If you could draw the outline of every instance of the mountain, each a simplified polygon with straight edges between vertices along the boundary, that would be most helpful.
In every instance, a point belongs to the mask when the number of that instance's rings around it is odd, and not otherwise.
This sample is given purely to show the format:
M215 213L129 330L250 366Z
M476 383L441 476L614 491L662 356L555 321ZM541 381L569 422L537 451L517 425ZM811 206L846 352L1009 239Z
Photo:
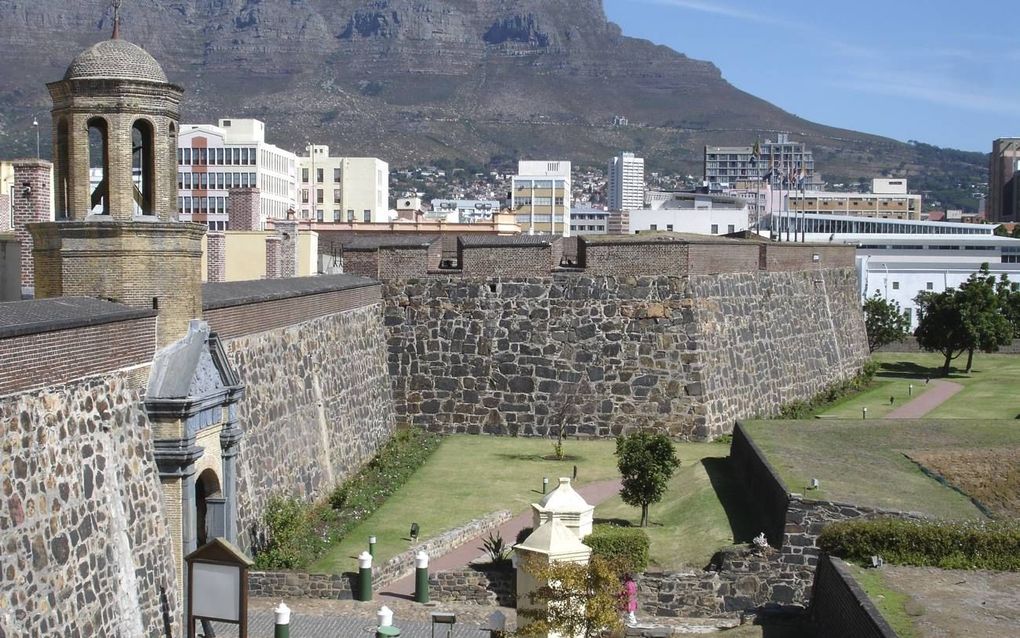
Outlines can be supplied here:
M714 65L621 33L606 17L600 0L128 0L122 11L124 37L146 48L162 63L171 79L186 88L185 122L209 122L221 117L256 117L267 122L271 142L298 152L309 141L329 144L340 153L376 155L399 167L445 157L483 163L493 158L571 158L577 163L602 163L616 151L637 150L654 169L700 173L704 145L744 144L783 131L813 147L822 176L852 179L886 172L948 182L980 178L987 170L983 154L948 152L808 122L731 86ZM33 152L31 117L50 108L43 83L60 78L71 59L84 48L110 34L112 15L108 0L0 0L0 43L5 53L0 70L0 156ZM614 115L627 116L631 126L612 127Z

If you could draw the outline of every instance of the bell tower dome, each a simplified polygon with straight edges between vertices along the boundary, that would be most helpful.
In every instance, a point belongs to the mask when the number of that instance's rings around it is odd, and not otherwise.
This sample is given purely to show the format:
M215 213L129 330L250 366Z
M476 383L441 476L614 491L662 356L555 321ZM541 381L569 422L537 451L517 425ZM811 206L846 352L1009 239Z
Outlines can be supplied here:
M47 85L52 99L55 214L56 222L33 224L36 297L77 296L103 297L131 306L158 308L158 345L166 345L186 335L190 319L201 318L201 241L205 226L177 221L177 146L182 88L170 83L160 64L144 49L120 38L119 11L115 12L113 38L95 44L73 59L62 80Z

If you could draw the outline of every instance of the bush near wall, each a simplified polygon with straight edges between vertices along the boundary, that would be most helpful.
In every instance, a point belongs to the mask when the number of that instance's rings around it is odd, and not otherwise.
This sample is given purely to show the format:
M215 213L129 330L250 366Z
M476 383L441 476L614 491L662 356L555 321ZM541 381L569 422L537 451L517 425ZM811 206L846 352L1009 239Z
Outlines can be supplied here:
M868 360L860 372L852 378L832 384L809 400L805 401L795 401L785 405L777 415L772 418L779 420L797 420L809 418L838 402L869 389L873 383L875 374L879 371L879 364L873 360Z
M583 543L591 547L593 556L600 556L624 572L635 574L643 572L647 567L649 559L649 539L645 531L639 528L623 527L611 525L595 525L592 533L585 537Z
M373 459L354 476L333 491L325 503L306 503L296 499L278 497L271 500L263 517L264 541L255 546L256 570L302 569L322 555L329 545L340 541L360 522L372 514L394 493L407 482L416 470L423 465L440 444L441 437L418 428L400 431L382 447Z
M1020 571L1020 521L978 522L915 521L892 519L836 522L826 527L819 538L818 545L826 552L852 561L867 562L871 556L880 556L890 564L936 567L946 569L979 569L1003 571Z

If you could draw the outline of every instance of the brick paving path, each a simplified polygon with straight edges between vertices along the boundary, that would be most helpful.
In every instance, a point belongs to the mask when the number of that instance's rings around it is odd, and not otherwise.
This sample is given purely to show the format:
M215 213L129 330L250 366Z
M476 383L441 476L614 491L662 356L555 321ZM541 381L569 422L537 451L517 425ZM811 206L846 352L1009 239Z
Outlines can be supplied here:
M887 414L884 418L891 419L913 419L922 418L948 400L963 389L962 385L948 381L940 380L931 381L932 387L919 397L908 402Z
M468 541L452 551L438 557L430 557L430 572L446 571L465 567L474 560L482 557L483 553L475 541ZM619 493L621 485L619 479L597 482L575 488L580 495L591 505L596 506ZM530 507L527 511L509 520L498 528L498 533L507 543L512 545L520 531L532 525L532 512ZM413 595L415 583L413 574L384 587L380 595L389 599L396 598L405 599Z

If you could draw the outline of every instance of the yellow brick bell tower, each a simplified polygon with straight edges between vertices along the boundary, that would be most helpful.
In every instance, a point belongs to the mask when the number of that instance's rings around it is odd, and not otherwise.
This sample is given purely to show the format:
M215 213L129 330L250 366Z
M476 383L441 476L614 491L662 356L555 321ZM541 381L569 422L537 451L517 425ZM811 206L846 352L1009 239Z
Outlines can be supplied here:
M77 296L102 297L131 306L159 309L157 341L160 348L185 336L190 319L201 318L201 240L205 226L177 221L176 153L182 88L169 83L161 66L144 49L120 38L119 7L112 38L95 44L74 59L61 81L47 84L52 100L55 222L30 225L34 243L36 297Z

